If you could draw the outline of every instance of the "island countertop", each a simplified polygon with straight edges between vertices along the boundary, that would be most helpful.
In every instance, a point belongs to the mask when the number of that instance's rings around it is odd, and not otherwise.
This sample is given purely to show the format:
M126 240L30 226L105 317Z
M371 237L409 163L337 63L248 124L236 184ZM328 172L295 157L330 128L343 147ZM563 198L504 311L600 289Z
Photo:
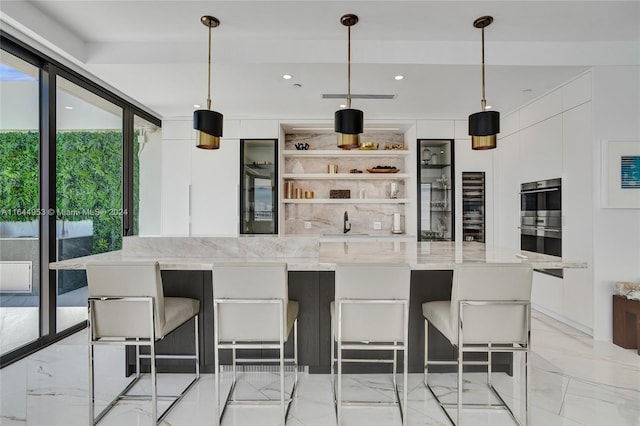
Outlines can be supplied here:
M75 269L82 270L90 263L158 261L162 270L210 270L216 262L260 262L275 261L286 262L290 271L332 271L337 263L408 263L413 270L451 270L455 264L468 263L529 263L535 268L549 269L570 268L586 268L586 262L563 259L559 257L493 246L475 242L368 241L328 242L311 237L244 236L240 237L124 237L122 250L65 260L51 263L49 268L57 270Z

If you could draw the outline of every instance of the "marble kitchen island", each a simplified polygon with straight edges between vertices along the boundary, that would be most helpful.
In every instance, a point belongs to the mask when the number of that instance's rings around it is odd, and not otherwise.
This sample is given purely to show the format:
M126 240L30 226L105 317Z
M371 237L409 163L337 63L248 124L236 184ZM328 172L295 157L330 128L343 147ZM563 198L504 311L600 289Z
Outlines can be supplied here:
M242 236L238 237L124 237L122 250L51 263L51 269L85 269L88 263L115 262L158 261L161 267L166 296L192 297L201 300L200 331L202 372L213 372L214 358L212 337L213 311L212 277L211 271L216 262L257 262L278 261L287 263L289 272L289 298L300 302L299 325L299 349L300 365L307 366L312 373L325 373L329 371L330 359L330 316L329 305L334 297L334 270L337 263L408 263L412 269L411 278L409 341L409 372L422 372L424 339L421 305L426 301L450 299L452 268L457 263L529 263L535 268L584 268L586 263L566 261L557 257L491 246L474 242L442 242L372 241L322 242L315 237ZM179 353L192 351L192 324L188 324L161 342L160 350ZM435 330L428 335L432 356L445 359L454 357L453 347ZM510 371L511 361L509 357L495 356L495 370ZM159 360L159 369L167 371L181 371L180 365ZM350 365L351 371L372 371L373 365ZM292 350L292 341L287 344L287 351ZM256 353L250 356L261 356L265 354ZM132 356L127 361L132 366Z

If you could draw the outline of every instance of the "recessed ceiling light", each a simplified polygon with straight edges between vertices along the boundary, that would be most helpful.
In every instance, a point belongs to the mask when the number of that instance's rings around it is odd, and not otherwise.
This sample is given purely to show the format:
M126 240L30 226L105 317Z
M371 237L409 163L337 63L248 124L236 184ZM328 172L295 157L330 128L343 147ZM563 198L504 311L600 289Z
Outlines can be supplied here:
M65 106L64 108L68 110L72 110L74 108L71 106Z
M492 109L492 106L490 105L486 105L485 109Z
M193 107L196 108L201 108L201 105L198 104L194 104Z
M397 75L393 78L396 80L403 80L404 78L404 76L402 75Z
M284 79L288 80L293 78L293 76L289 74L285 74L281 77Z
M346 104L342 104L341 103L340 108L346 108Z

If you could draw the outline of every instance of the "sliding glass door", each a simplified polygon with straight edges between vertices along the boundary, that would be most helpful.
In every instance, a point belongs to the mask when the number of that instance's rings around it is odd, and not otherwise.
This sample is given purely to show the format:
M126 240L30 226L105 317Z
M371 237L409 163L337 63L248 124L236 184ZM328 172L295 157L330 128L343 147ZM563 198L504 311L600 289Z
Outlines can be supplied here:
M159 119L16 39L0 31L0 228L0 368L85 326L87 315L87 285L84 271L56 271L49 268L50 262L121 249L123 235L159 232L159 197L161 136Z
M56 221L57 261L121 249L123 229L123 218L127 213L123 208L123 109L99 96L59 76L56 80L56 116ZM85 271L57 271L57 319L56 330L60 331L87 319L87 285Z
M40 274L39 222L40 218L39 193L39 72L38 68L11 54L3 52L0 58L0 89L1 95L0 116L0 354L2 355L36 340L39 336Z

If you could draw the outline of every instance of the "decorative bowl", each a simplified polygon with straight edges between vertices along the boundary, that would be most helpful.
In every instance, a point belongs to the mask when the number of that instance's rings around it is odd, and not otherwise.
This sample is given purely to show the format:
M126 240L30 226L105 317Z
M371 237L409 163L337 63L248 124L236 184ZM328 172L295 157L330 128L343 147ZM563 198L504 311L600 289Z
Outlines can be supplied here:
M361 142L359 148L359 149L364 150L377 150L379 146L379 144L375 142Z

